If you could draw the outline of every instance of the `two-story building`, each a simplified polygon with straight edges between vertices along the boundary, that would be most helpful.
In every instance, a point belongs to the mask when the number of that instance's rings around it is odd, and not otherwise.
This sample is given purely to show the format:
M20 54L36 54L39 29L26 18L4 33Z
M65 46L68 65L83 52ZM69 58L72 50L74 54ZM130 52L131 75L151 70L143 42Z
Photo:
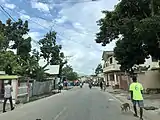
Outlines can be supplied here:
M104 79L108 85L112 86L114 88L118 88L126 90L128 90L129 85L131 81L130 82L130 77L126 74L120 70L120 66L116 60L115 61L114 52L112 51L104 51L102 56L102 60L104 61L103 69ZM141 71L141 70L138 72L137 77L138 81L143 84L145 90L146 89L160 89L160 77L156 77L159 76L160 76L159 67L159 62L152 59L152 57L148 58L150 59L146 59L146 62L142 65L140 66L147 66L149 69L145 71Z
M107 85L109 85L113 87L114 88L128 89L128 76L125 76L125 73L120 71L120 66L116 60L115 61L114 52L112 51L104 51L102 56L102 60L104 61L103 69L104 77L105 82L106 80Z

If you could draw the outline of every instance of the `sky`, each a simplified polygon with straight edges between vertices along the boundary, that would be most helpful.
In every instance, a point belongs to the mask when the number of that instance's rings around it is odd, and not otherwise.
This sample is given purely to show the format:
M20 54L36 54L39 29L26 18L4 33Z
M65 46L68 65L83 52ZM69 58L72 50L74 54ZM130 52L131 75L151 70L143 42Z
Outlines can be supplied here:
M29 27L30 31L28 35L32 37L32 49L39 49L37 41L42 38L49 30L53 30L57 32L57 43L62 45L62 50L66 56L70 56L68 58L68 64L72 65L75 71L81 74L93 74L96 67L101 62L103 50L112 50L115 46L115 42L110 43L105 48L95 42L95 34L99 31L96 22L98 20L104 16L101 12L103 10L113 10L114 6L118 3L118 0L99 0L95 1L89 0L0 0L0 3L11 16L16 20L20 18L23 20L29 20ZM1 19L4 23L8 17L0 10L0 21ZM40 64L44 64L44 60L40 60Z

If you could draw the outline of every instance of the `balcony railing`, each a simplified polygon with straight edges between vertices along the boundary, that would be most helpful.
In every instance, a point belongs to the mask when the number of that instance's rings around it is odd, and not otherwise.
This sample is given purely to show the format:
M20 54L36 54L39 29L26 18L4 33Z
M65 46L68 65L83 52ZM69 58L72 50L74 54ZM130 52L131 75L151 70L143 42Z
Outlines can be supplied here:
M116 64L113 64L108 66L104 68L103 67L103 72L115 71L119 71L120 69L120 65Z

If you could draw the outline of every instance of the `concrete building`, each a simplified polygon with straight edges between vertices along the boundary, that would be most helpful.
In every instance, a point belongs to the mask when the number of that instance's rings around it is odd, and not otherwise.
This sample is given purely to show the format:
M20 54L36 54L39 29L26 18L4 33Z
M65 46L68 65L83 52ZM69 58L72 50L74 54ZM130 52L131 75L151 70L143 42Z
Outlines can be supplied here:
M113 87L114 88L128 89L128 76L124 76L126 75L124 73L120 71L120 66L116 60L115 61L114 52L112 51L104 51L102 56L102 60L104 60L103 70L104 76L104 80L106 81L107 85L109 85Z
M112 86L114 88L118 88L126 90L128 90L128 87L131 81L130 82L130 77L120 70L120 66L116 60L115 61L114 52L112 51L104 51L102 56L102 60L104 61L103 67L104 79L108 85ZM144 87L145 90L149 89L156 90L160 89L160 77L159 66L158 61L153 60L151 57L150 58L146 60L146 62L142 65L140 66L149 66L149 69L145 71L139 71L137 75L137 77L140 83L142 83Z

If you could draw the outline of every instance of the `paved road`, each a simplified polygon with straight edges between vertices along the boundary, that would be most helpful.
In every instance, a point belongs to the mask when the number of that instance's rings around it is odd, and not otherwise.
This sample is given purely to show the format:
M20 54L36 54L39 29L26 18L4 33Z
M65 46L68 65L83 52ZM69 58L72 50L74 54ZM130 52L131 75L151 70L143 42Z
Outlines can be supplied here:
M1 114L0 115L0 120L35 120L39 118L43 120L123 120L125 119L130 120L134 120L138 119L133 117L131 112L125 113L121 113L120 110L120 104L110 96L96 88L92 88L91 90L86 86L83 88L75 88L69 91L53 96L40 100L27 104L20 108L18 108L13 111L7 113Z

